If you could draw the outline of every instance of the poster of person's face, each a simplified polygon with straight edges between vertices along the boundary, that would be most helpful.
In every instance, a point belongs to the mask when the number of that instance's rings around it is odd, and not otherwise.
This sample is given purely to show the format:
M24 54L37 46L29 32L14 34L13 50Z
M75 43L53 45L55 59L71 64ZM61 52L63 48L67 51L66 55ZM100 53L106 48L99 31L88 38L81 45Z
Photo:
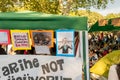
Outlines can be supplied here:
M32 42L35 47L35 45L40 46L44 46L53 47L53 30L31 30Z
M10 41L9 30L0 30L0 44L10 44Z
M13 47L14 50L26 50L24 49L28 50L26 49L31 49L30 39L29 30L11 30L11 35Z
M56 47L57 51L56 49L57 53L57 56L74 56L74 30L56 30Z

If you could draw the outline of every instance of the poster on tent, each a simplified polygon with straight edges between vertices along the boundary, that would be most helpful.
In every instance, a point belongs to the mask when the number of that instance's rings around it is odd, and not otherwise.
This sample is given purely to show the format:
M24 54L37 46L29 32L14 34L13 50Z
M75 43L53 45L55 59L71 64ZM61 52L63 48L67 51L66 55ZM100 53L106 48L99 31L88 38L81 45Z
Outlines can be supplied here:
M33 46L35 47L36 54L50 54L50 52L49 48L53 47L53 32L55 31L51 30L31 30L30 32L31 34Z
M10 44L10 35L9 30L0 30L0 44Z
M11 36L13 48L15 50L26 50L31 49L30 39L29 30L11 30Z
M31 33L32 41L33 45L36 46L34 45L40 46L44 46L53 47L53 30L31 30L30 33Z
M56 49L57 53L57 56L74 56L74 30L56 30L56 47L57 51Z

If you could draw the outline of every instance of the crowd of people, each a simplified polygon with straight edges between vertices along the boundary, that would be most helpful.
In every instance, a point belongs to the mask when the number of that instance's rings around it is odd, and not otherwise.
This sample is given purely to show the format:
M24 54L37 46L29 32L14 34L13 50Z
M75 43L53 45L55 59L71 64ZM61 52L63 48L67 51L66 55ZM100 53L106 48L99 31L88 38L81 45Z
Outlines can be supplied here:
M112 51L115 50L119 50L120 48L120 32L97 32L99 33L95 32L97 33L89 33L88 37L89 39L89 57L90 67L91 67L101 58L107 54L108 54Z

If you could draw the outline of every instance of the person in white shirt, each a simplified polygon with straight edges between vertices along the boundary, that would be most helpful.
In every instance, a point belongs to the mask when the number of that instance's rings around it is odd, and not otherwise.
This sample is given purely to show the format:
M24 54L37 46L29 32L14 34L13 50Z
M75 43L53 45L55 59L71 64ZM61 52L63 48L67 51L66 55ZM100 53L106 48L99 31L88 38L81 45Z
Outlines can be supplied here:
M118 65L117 63L116 71L117 69L117 73L119 80L120 80L120 63Z
M115 80L120 80L119 78L120 77L120 75L117 70L118 70L118 65L114 65L110 66L108 77L108 80ZM120 71L120 68L119 66L119 70ZM119 76L118 78L118 75L119 75Z

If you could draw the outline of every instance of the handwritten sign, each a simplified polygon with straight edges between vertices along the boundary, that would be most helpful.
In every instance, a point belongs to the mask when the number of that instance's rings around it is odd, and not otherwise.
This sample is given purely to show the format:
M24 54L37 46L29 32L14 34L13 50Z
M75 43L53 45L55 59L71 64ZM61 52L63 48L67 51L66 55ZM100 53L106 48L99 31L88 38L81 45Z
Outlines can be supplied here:
M13 47L13 49L17 50L21 50L24 49L22 50L27 49L31 49L30 42L29 30L11 30L11 35Z
M20 55L14 55L16 56L0 56L0 80L83 80L81 79L82 73L82 66L81 59L79 58L61 57L49 56L43 56L27 55L26 56ZM5 58L7 57L7 59Z

